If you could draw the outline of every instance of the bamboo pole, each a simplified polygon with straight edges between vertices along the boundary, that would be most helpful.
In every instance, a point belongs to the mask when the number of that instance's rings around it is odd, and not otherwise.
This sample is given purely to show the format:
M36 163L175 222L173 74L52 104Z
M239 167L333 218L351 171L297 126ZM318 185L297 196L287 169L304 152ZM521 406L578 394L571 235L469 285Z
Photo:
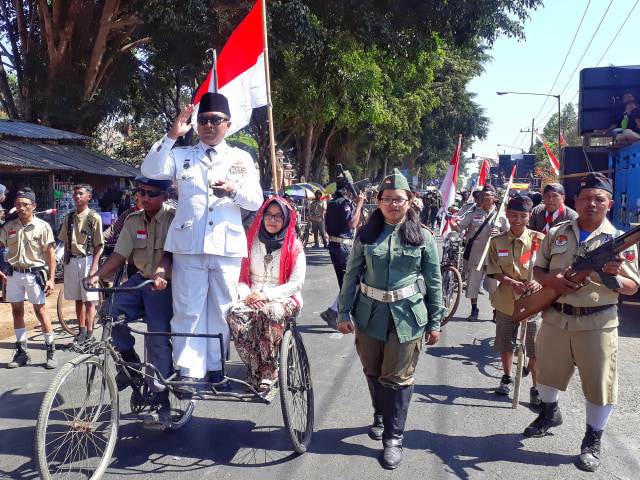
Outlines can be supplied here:
M274 194L277 194L279 190L277 175L277 166L275 148L275 140L273 122L273 116L270 86L269 57L268 56L268 44L266 6L266 0L261 0L263 29L264 57L265 74L266 78L267 100L267 108L269 128L269 132L270 154L272 166L272 181Z

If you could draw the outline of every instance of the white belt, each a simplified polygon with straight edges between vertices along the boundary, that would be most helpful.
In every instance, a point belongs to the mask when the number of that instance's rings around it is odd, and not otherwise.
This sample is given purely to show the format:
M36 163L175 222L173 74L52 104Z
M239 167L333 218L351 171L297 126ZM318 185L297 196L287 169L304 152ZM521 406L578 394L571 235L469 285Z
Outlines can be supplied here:
M419 292L417 283L397 290L386 291L369 286L361 282L360 287L361 292L365 295L376 300L386 303L392 303L409 297Z
M343 238L339 237L329 236L329 241L332 242L345 244L349 245L353 244L353 239L349 238Z

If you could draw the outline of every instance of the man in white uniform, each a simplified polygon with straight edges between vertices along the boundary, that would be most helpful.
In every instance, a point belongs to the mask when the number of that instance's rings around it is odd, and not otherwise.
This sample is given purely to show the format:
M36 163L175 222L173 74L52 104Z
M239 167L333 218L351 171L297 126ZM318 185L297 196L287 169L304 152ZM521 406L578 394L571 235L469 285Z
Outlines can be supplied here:
M227 99L222 94L208 93L201 97L196 129L201 140L197 145L172 149L177 138L187 133L196 124L189 121L195 106L190 104L182 110L169 132L151 148L141 167L142 173L149 178L170 180L177 185L179 194L177 211L166 240L165 251L173 252L173 305L174 315L171 321L172 333L223 334L225 350L229 348L229 329L226 319L228 310L237 299L237 288L242 257L247 257L247 244L240 209L257 210L263 202L262 190L252 157L242 150L229 146L224 139L230 123L230 111ZM219 338L172 337L175 361L180 369L180 380L193 382L204 379L214 383L222 382L223 375ZM196 392L195 386L185 386L180 389L184 394Z

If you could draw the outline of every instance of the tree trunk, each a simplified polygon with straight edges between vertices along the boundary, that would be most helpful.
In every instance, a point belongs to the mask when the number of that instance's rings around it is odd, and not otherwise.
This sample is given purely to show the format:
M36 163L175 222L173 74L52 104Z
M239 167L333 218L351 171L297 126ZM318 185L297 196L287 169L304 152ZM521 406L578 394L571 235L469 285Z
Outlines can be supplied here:
M311 160L313 154L314 134L315 124L310 123L305 125L304 132L304 141L302 147L302 152L300 160L301 161L300 168L303 174L307 179L309 176Z
M4 69L2 62L0 60L0 99L3 106L7 113L10 120L19 119L19 113L14 101L11 90L9 85L8 78Z

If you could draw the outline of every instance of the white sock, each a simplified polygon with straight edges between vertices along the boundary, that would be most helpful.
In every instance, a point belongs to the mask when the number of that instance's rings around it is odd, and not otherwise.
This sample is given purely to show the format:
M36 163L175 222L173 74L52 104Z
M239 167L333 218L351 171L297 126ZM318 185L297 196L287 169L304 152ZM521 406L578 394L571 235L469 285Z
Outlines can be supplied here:
M17 328L19 329L14 329L17 341L19 342L26 341L26 328Z
M330 308L332 310L337 312L338 308L338 302L337 297L336 299Z
M46 345L47 344L51 344L53 342L54 338L54 333L45 333L43 334Z
M554 403L558 401L560 390L538 383L537 388L541 398L542 402L547 403Z
M586 400L586 423L592 427L594 431L599 431L604 429L607 423L612 410L613 405L598 406Z

